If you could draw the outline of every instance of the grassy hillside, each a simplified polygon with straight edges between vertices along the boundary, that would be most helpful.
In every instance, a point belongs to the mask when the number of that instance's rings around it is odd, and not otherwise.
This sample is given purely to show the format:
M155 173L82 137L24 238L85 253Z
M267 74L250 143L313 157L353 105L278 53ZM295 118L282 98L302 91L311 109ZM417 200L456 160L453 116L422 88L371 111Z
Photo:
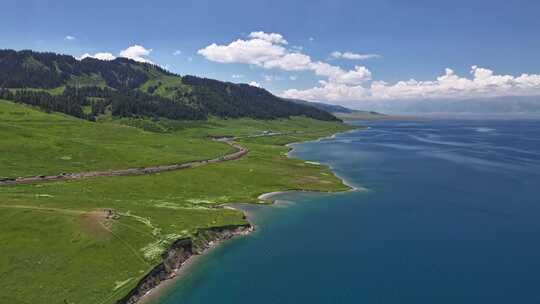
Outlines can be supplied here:
M0 294L0 303L113 303L127 293L160 259L160 255L173 240L193 235L198 229L246 223L241 213L235 210L211 207L228 202L257 202L257 196L266 192L293 189L335 191L348 189L326 167L287 158L285 143L313 139L349 129L344 124L297 117L283 120L221 119L214 118L207 122L152 121L133 119L103 123L93 123L57 114L46 114L21 105L0 101L0 145L9 149L9 153L1 152L0 172L20 175L110 167L131 167L143 164L158 164L218 155L227 152L228 146L209 141L208 135L254 135L266 130L287 133L281 136L263 137L246 137L238 142L251 150L243 159L186 170L134 177L107 177L32 185L0 186L0 283L4 292ZM145 131L125 124L159 127L160 133ZM103 209L113 209L120 215L120 219L107 219Z
M280 98L263 89L245 84L238 84L190 76L182 76L174 74L156 65L138 62L123 58L106 61L89 58L78 60L72 56L29 51L0 50L0 98L40 107L44 110L64 113L80 118L95 120L104 115L111 114L116 117L156 117L180 120L204 120L211 116L223 118L239 118L248 117L262 119L287 118L294 116L305 116L321 120L333 121L338 119L325 111L310 106L297 104Z
M0 100L0 169L0 177L12 177L57 174L64 172L75 172L149 166L156 164L171 164L194 160L210 158L230 152L230 147L222 143L213 142L201 137L178 138L172 134L158 134L113 123L94 123L59 114L47 114L33 108Z

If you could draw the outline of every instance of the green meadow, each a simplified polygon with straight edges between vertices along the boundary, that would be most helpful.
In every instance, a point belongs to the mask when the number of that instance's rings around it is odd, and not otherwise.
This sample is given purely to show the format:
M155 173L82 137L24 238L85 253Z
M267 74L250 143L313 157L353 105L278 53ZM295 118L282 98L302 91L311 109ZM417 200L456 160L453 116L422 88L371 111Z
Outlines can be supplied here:
M95 123L81 120L58 114L47 114L25 106L0 100L0 176L10 177L103 169L140 167L216 157L232 151L230 146L210 140L209 136L240 136L239 143L249 148L251 152L242 159L184 170L142 176L97 178L30 185L0 186L0 283L4 289L0 296L0 303L114 303L129 291L151 269L160 262L162 253L171 242L179 238L193 236L198 229L246 223L241 211L215 207L221 204L234 202L259 203L257 197L262 193L287 190L341 191L349 189L326 167L287 157L287 143L310 140L345 131L351 127L335 122L325 122L301 117L267 121L247 119L211 119L201 122L126 119ZM112 209L121 216L117 219L106 219L103 209ZM281 132L282 136L250 137L264 131Z
M228 146L199 137L180 138L174 134L158 134L112 122L98 124L61 114L49 114L35 110L29 107L2 101L0 105L0 177L11 177L56 174L63 172L75 172L140 167L156 164L169 164L207 158L233 151Z

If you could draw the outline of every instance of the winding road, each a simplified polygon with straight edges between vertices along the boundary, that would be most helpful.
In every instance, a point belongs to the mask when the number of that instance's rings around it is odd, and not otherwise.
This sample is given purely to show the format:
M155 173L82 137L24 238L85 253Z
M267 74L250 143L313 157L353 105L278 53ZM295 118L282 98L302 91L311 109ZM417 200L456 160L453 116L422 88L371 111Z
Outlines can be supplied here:
M195 161L169 165L165 165L148 167L101 171L95 171L76 173L65 173L58 175L53 175L45 176L45 175L4 179L0 180L0 186L26 184L35 184L47 182L70 180L75 180L87 178L113 176L120 176L143 175L153 174L161 172L173 171L198 167L204 165L240 159L249 153L248 149L238 144L231 138L214 139L214 140L226 143L236 149L236 152L212 159Z

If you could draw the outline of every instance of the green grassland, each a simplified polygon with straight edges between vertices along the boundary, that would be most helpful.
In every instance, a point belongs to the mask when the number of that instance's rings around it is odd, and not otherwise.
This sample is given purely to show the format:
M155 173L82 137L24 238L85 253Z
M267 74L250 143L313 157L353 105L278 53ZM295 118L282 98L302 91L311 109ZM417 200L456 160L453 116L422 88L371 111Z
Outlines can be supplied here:
M153 93L161 96L170 98L174 96L177 91L182 92L187 92L191 90L190 87L183 84L182 83L181 77L173 75L166 75L154 73L155 75L139 88L143 91L149 93L149 88L153 87L155 89Z
M64 172L81 172L86 171L142 167L157 164L170 164L194 160L211 158L231 151L230 147L222 143L213 142L201 137L180 138L173 134L159 134L110 122L98 124L59 114L52 115L24 106L5 101L0 101L0 177L12 177L57 174Z
M198 229L246 223L242 213L230 208L214 208L220 204L238 202L257 203L259 194L282 190L340 191L349 189L325 167L288 158L286 143L316 139L350 129L346 125L303 118L265 121L248 119L228 120L211 119L206 122L155 121L131 119L101 123L92 123L57 114L46 114L21 105L0 101L0 175L12 176L110 168L124 168L214 157L231 151L229 146L209 140L208 136L230 135L249 136L268 130L285 133L278 136L240 138L238 142L250 149L250 153L242 159L185 170L141 176L121 177L108 177L30 185L0 186L0 282L3 291L0 295L0 303L114 303L131 289L161 259L160 255L174 239L193 235ZM112 208L121 215L119 219L105 219L102 210ZM152 132L129 126L136 125L158 127L161 132ZM60 156L70 156L69 161Z

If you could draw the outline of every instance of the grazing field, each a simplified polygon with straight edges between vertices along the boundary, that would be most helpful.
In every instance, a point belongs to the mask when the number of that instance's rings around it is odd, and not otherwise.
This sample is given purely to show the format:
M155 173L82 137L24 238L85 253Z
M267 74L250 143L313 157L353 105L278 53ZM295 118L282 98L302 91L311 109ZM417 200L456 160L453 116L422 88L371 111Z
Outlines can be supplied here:
M127 293L154 266L161 261L161 254L171 242L179 238L191 236L199 229L246 223L242 213L232 209L215 207L223 203L240 202L257 203L259 194L275 191L295 189L322 191L339 191L349 189L325 167L299 160L287 158L286 143L313 139L349 129L346 125L303 118L265 121L247 119L233 120L210 119L206 122L149 121L151 126L160 126L161 134L127 126L137 124L147 125L145 121L126 120L103 123L93 123L55 114L46 114L24 106L0 101L0 175L13 176L153 165L214 157L231 151L228 145L210 140L208 136L242 136L237 143L250 149L250 153L242 159L185 170L141 176L121 177L103 177L72 181L0 187L0 281L3 291L0 295L0 303L113 303ZM253 137L269 130L283 135ZM113 216L104 210L113 210Z
M97 124L61 114L49 114L24 106L5 101L0 101L0 177L12 177L57 174L64 172L75 172L142 167L157 164L170 164L200 159L212 158L232 151L228 145L194 137L180 138L172 134L159 134L110 122Z

